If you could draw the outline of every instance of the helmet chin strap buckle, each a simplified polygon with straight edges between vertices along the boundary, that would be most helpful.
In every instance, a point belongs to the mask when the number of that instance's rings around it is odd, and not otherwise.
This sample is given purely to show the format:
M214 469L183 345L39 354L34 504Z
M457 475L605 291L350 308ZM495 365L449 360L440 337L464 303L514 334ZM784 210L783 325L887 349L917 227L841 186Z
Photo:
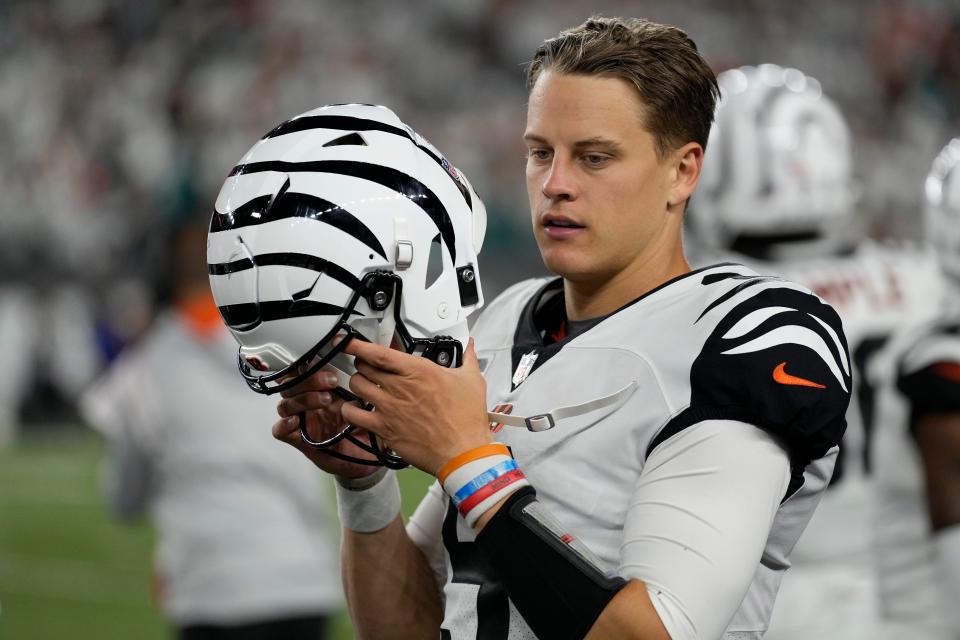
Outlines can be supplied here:
M400 271L408 269L412 265L413 257L413 244L409 238L407 221L406 218L396 217L394 223L395 235L396 241L395 266Z
M449 336L438 336L426 344L420 355L445 368L452 368L459 367L462 363L463 346L460 342Z

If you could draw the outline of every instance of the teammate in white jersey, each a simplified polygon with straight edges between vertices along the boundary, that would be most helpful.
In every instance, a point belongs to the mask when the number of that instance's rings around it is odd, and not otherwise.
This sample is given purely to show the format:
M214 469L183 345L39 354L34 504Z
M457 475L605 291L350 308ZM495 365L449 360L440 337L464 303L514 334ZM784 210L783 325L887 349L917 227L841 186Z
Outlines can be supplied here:
M336 536L332 526L330 490L305 459L267 437L258 425L271 417L271 402L246 392L228 360L236 347L224 328L207 287L203 264L206 232L202 224L187 221L172 234L169 277L173 296L171 308L164 311L136 344L128 348L83 397L81 407L86 421L105 436L110 446L109 503L116 514L127 521L149 512L157 531L154 597L176 629L177 640L255 640L259 639L320 640L328 636L329 618L341 607L342 593L337 578Z
M876 532L884 638L910 637L925 640L946 640L960 637L960 614L956 608L960 598L960 224L960 139L955 139L940 153L926 182L924 226L927 239L937 249L952 286L942 317L896 338L890 348L889 367L882 373L877 412L877 433L874 446L877 482Z
M693 243L701 248L693 263L708 264L720 256L804 285L832 305L841 316L854 363L854 392L847 416L848 423L831 486L792 556L793 568L785 580L768 638L874 638L876 633L876 590L871 546L871 494L868 483L869 451L874 390L864 371L894 331L906 326L915 326L936 315L944 283L934 252L920 248L859 241L849 130L839 109L823 92L818 82L797 70L767 64L730 70L719 75L721 94L701 182L688 219Z
M759 638L766 628L788 556L832 473L851 385L849 358L837 313L803 287L732 264L691 271L682 248L682 215L698 180L717 91L715 77L682 30L645 21L593 18L541 44L528 71L527 182L534 232L546 265L559 278L519 283L493 302L475 326L476 348L466 348L460 368L441 368L423 358L351 337L344 351L357 358L348 390L376 407L373 411L330 396L339 385L324 372L283 393L274 435L305 451L320 467L339 476L345 589L359 637L367 638L674 638ZM306 446L297 430L305 425L313 439L339 432L344 421L376 433L404 460L439 477L406 529L399 515L394 474L326 457ZM365 456L364 450L340 440L338 453Z

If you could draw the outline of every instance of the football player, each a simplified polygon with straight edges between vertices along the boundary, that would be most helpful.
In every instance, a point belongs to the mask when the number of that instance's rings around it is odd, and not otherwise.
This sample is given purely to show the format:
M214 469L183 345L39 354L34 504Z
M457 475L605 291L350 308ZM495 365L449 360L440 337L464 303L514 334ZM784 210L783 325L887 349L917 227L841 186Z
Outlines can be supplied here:
M275 436L301 449L321 468L338 476L345 592L360 638L759 638L765 630L788 557L832 473L851 387L851 365L838 315L807 288L730 263L691 271L682 251L682 218L697 182L717 96L716 78L682 30L641 20L593 18L542 43L529 67L526 176L534 233L545 263L557 277L520 282L495 300L479 318L459 367L440 366L405 347L406 340L359 339L340 323L342 355L355 357L347 390L334 370L321 369L283 390ZM406 528L399 514L399 493L394 471L359 464L378 461L383 450L438 477ZM374 433L383 444L339 438L331 449L352 459L339 460L311 447L305 440L327 444L349 429ZM279 188L287 171L321 171L329 165L262 164ZM289 127L283 150L306 154L305 125ZM388 239L385 254L399 257L402 238ZM423 280L404 278L404 292L422 290ZM441 246L446 263L458 259ZM343 402L347 392L363 402ZM254 250L243 266L259 260Z
M960 599L960 139L953 139L936 159L925 185L925 236L937 251L952 287L942 317L896 338L889 350L894 353L888 369L882 372L877 414L877 434L874 444L877 484L876 538L884 637L942 640L960 638L960 616L956 607Z
M933 252L922 248L859 240L849 129L838 107L823 93L819 82L797 70L767 64L733 69L719 75L721 94L700 187L688 218L691 240L700 250L695 262L707 263L719 256L805 285L835 308L841 317L854 363L854 391L847 417L848 425L830 487L792 556L793 567L784 583L768 638L874 638L877 629L876 590L872 558L868 447L874 391L864 371L894 331L903 326L915 326L936 315L944 284Z

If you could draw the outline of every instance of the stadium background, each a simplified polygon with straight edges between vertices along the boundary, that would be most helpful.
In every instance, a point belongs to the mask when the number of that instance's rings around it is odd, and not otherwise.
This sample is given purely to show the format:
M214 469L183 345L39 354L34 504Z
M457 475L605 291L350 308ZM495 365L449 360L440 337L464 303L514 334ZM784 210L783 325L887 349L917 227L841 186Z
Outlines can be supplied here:
M75 397L99 370L148 326L163 290L165 231L187 219L208 216L223 177L253 141L282 120L326 102L386 103L468 174L488 206L491 221L480 265L488 298L518 277L542 272L528 228L521 139L525 98L521 67L538 41L583 20L589 12L642 16L684 27L716 70L763 61L798 67L821 82L847 115L854 137L861 214L872 236L909 239L916 236L922 181L938 148L960 132L960 2L946 0L874 1L653 0L634 2L412 0L404 3L242 0L215 2L72 0L27 2L0 3L0 273L0 325L7 394L0 420L21 424L19 435L0 452L0 638L164 638L168 632L149 600L149 550L153 536L147 524L131 529L112 523L100 497L98 471L104 445L76 418ZM424 488L424 477L405 471L407 509ZM345 621L338 637L351 637Z

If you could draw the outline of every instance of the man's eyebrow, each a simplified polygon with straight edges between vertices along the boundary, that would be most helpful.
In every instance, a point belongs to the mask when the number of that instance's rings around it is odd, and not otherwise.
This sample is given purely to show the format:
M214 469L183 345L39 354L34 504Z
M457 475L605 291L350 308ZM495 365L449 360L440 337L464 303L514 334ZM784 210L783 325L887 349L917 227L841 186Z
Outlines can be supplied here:
M572 147L576 150L581 150L585 148L598 147L605 148L614 152L619 151L623 148L621 144L613 140L597 136L575 142ZM533 133L524 135L524 141L540 144L549 144L546 139Z
M622 146L617 142L608 138L598 137L594 137L575 142L573 146L574 150L580 150L586 148L597 148L595 147L605 148L611 151L618 151L622 149Z

